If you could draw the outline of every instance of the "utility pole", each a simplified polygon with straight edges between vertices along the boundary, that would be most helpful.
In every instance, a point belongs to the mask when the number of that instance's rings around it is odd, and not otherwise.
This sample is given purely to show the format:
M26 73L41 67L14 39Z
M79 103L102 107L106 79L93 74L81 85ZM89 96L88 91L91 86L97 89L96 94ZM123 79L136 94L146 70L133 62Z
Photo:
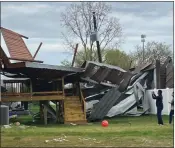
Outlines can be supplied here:
M77 54L78 44L76 44L76 46L74 50L74 54L72 62L72 66L71 64L72 68L74 65L76 54Z
M146 36L147 35L142 34L141 37L141 41L143 44L143 62L144 64L145 57L145 53L144 44Z
M97 47L97 51L99 63L102 63L102 59L101 55L100 46L98 39L96 41ZM94 30L97 34L97 28L96 21L95 12L93 12L93 20L94 26Z

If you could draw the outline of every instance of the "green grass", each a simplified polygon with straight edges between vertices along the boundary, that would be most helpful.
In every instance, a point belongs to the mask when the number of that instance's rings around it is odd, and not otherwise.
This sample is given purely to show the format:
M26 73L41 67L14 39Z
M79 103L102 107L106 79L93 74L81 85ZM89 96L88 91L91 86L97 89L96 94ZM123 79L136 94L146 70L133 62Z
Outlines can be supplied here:
M151 147L156 147L154 146L163 147L168 146L173 147L173 125L168 125L168 116L163 116L164 121L166 125L164 126L158 126L156 116L141 116L139 117L119 117L111 119L108 119L109 125L107 128L102 127L100 122L92 123L87 124L89 125L75 125L77 126L58 124L50 124L46 126L42 125L31 125L25 129L21 129L17 126L13 125L11 129L2 128L1 133L2 131L1 138L1 146L4 147L8 146L15 147L25 147L23 146L32 147L46 147L57 146L55 147L64 146L66 147L71 146L81 146L85 147L100 146L112 146L125 147L130 146L128 147L135 146L140 147L144 146ZM27 124L32 118L28 116L22 116L15 120L25 124ZM54 137L57 139L66 136L66 141L53 141ZM52 140L47 143L46 144L45 140Z

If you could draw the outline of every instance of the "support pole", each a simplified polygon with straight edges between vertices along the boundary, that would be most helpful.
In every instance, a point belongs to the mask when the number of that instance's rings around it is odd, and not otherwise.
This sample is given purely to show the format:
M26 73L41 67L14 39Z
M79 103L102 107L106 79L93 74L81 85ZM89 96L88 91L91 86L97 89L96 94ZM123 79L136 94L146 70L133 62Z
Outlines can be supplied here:
M145 61L145 52L144 45L144 41L143 43L143 64Z
M60 121L64 123L65 114L64 109L64 101L65 97L64 84L64 77L62 77L62 87L63 97L63 101L60 101L59 104L60 104L59 108L61 113L61 118L62 116L63 121Z
M39 101L40 111L40 118L42 122L43 120L43 108L42 101Z
M96 41L97 47L97 51L99 63L102 63L102 59L101 54L99 41L98 40ZM97 34L97 28L96 21L95 12L93 12L93 20L94 26L94 30Z
M32 80L30 78L30 89L31 99L32 97L32 92L33 94L32 85Z
M59 109L58 102L56 102L56 122L58 123L60 121L59 118L60 117L59 114Z
M74 54L72 62L72 65L71 65L73 68L75 61L75 59L78 47L78 45L77 43L74 51Z
M41 42L38 48L37 49L37 50L34 55L33 58L34 60L36 56L42 45L42 42Z
M64 87L64 77L62 77L62 86L63 98L65 96Z
M44 108L44 124L47 125L47 109L45 105Z

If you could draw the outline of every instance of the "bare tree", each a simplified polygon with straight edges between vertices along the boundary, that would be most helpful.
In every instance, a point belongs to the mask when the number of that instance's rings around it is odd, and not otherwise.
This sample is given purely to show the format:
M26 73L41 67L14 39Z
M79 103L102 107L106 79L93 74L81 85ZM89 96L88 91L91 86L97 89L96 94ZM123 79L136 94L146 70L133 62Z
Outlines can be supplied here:
M109 48L118 46L121 40L122 34L122 29L121 27L118 19L114 17L109 17L111 6L108 4L104 2L73 2L70 7L66 8L65 13L64 11L61 15L61 21L66 30L66 34L62 32L63 38L64 36L65 41L69 47L73 48L75 44L76 41L80 42L82 46L85 51L85 58L86 60L89 53L89 50L87 53L87 49L91 50L90 51L90 56L96 49L96 45L90 42L90 34L94 31L93 24L93 19L92 12L94 11L96 14L97 28L101 51L105 50L105 48ZM92 58L91 55L89 60L93 60L93 56Z
M147 62L154 62L156 60L160 60L161 64L162 63L166 60L168 56L173 57L173 53L172 51L174 50L171 50L171 46L166 44L166 43L151 41L152 42L147 42L146 46L145 47L145 52L144 56L145 54L144 61ZM143 47L138 45L137 44L136 49L132 54L132 56L134 60L136 65L138 64L136 63L142 63L143 59Z

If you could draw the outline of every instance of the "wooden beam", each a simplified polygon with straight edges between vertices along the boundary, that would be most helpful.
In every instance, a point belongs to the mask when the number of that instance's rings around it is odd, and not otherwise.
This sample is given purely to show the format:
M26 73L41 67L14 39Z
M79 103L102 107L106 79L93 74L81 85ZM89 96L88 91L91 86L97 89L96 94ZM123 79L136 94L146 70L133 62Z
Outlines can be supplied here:
M17 58L14 58L8 57L9 60L13 60L22 61L35 62L39 63L43 63L43 61L35 60L30 59L32 60L28 59L19 58L21 59Z
M64 85L64 76L62 79L62 88L63 96L65 96Z
M40 118L42 122L43 119L43 108L42 101L39 101L40 111Z
M32 98L29 96L20 96L14 97L16 96L6 97L4 99L3 95L1 98L1 102L11 102L26 101L37 101L52 100L64 100L64 97L61 95L51 95L49 96L33 96Z
M61 123L64 123L65 119L65 115L64 106L64 101L62 100L60 101L61 109L60 107L60 112L62 116L61 117L62 121L61 119Z
M33 92L33 94L62 94L64 92L60 91L50 91L46 92Z
M30 96L31 94L31 93L15 93L17 92L13 93L9 93L5 92L7 93L1 93L1 96L7 96L5 97L12 96L28 96L26 95ZM52 94L59 94L57 95L64 93L61 91L51 91L47 92L32 92L32 93L32 97L34 95L38 95L36 94L40 95L44 95L49 94L47 95Z
M42 45L42 42L41 42L35 53L33 57L34 60L38 52Z
M78 45L77 43L74 51L74 54L72 62L72 66L71 64L72 68L74 65L76 55L78 47Z
M60 121L60 115L59 102L56 102L56 122L59 123Z
M32 80L30 78L30 94L32 99L32 90L33 92L32 85Z
M44 107L44 124L47 125L47 110L46 106L42 106Z

